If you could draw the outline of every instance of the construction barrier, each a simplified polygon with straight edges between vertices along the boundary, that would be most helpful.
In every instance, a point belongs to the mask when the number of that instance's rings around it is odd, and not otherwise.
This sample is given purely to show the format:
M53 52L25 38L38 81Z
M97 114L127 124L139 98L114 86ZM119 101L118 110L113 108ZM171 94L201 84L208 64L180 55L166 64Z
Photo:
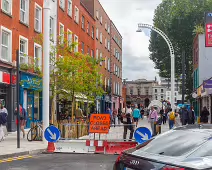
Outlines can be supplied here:
M51 147L49 150L52 152L52 148L55 148L54 152L57 153L92 153L113 154L119 154L123 151L134 147L138 144L134 141L134 139L130 139L128 142L129 138L125 139L123 139L124 133L124 129L129 127L130 126L134 128L135 130L135 125L122 124L120 125L110 125L107 127L104 123L103 128L99 127L100 126L102 125L98 124L98 127L93 124L93 126L86 125L89 130L92 128L96 132L99 130L104 133L88 133L90 134L88 135L78 137L74 139L64 138L55 143L55 147L52 147L52 144L50 145ZM66 124L64 125L67 127L71 127L70 130L74 128L78 129L76 128L80 125ZM134 132L135 131L130 128L128 128L132 130L128 130L128 135ZM73 133L68 131L68 134L69 132L72 137L71 133ZM108 133L104 132L108 131Z

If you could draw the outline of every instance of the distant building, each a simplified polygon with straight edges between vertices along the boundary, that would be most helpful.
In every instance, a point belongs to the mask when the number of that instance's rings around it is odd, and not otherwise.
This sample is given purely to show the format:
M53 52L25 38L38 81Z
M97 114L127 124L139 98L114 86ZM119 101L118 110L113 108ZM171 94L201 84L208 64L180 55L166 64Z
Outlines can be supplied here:
M153 98L153 86L158 83L154 80L138 79L139 80L126 81L127 92L126 99L126 103L129 104L134 104L132 105L138 104L136 105L141 106L148 107L148 106Z

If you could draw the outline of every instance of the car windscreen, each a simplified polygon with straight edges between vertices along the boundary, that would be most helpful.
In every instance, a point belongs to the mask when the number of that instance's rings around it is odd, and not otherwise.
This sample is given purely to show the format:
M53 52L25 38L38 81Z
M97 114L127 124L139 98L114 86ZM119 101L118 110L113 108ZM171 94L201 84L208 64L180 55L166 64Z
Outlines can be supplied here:
M209 138L209 134L196 130L174 130L171 132L169 132L161 135L152 140L145 146L133 152L132 154L140 156L142 156L144 152L155 154L159 154L169 156L181 156L189 152L193 149L199 146L203 143Z
M212 156L212 139L210 138L209 140L202 145L192 153L189 157L203 157Z

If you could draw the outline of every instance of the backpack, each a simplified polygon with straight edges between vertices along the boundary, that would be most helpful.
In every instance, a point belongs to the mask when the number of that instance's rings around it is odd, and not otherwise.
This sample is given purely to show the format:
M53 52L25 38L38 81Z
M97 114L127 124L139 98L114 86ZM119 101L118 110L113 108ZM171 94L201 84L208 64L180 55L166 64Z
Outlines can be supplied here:
M0 125L5 125L7 122L7 113L3 112L1 112L0 115Z
M175 120L175 113L173 112L172 111L169 117L170 120Z

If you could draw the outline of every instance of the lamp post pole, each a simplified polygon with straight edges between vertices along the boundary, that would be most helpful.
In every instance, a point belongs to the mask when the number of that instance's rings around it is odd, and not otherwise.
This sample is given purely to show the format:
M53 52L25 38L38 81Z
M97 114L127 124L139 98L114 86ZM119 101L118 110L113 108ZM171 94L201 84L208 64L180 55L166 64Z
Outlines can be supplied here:
M168 46L170 51L171 63L171 107L174 111L175 108L174 101L175 83L175 64L174 49L172 44L170 40L164 32L157 28L151 25L147 24L140 23L139 25L138 23L138 28L137 32L142 32L142 28L148 28L156 32L161 35L166 42Z
M42 112L43 116L43 139L44 143L48 143L47 142L44 137L44 133L45 129L49 126L49 91L50 77L49 70L49 66L50 56L49 58L50 52L50 35L49 31L50 23L50 7L49 0L44 0L43 15L44 13L44 30L43 35L44 33L43 40L43 57L44 55L43 64L43 102Z

